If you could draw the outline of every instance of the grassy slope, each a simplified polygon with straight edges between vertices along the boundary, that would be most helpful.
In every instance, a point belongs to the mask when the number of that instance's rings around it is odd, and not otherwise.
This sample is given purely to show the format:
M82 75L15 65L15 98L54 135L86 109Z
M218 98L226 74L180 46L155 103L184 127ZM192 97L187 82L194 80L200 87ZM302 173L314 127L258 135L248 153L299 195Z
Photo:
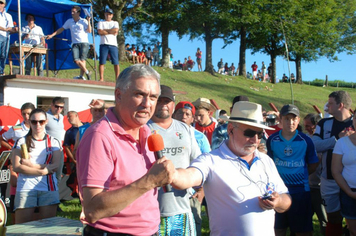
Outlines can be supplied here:
M214 99L221 109L229 110L233 98L238 95L245 95L249 97L250 101L262 104L268 110L270 110L268 103L273 102L279 110L285 104L292 103L291 94L291 89L290 84L285 83L273 84L249 80L243 77L217 75L213 76L209 73L201 72L177 71L159 67L154 67L161 75L161 83L166 85L172 87L174 91L181 92L176 94L176 101L188 100L193 101L200 97L204 97ZM300 108L302 116L310 112L315 112L312 105L317 105L321 110L327 100L328 96L331 92L340 89L332 87L317 87L304 84L293 84L294 104ZM114 81L114 71L111 63L106 63L105 81ZM72 78L78 74L79 70L60 71L58 77L62 78ZM356 90L352 89L345 89L355 98ZM125 69L130 64L126 63L121 63L121 70ZM93 60L88 62L93 65Z

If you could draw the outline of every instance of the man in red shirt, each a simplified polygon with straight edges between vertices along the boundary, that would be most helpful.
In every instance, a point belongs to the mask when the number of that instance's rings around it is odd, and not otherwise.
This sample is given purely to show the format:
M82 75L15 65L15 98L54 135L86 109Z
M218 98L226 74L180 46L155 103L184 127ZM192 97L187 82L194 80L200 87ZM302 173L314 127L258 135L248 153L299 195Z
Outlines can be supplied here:
M257 69L258 67L255 61L254 64L251 66L252 70L253 74L252 72L253 76L253 80L255 80L257 76Z

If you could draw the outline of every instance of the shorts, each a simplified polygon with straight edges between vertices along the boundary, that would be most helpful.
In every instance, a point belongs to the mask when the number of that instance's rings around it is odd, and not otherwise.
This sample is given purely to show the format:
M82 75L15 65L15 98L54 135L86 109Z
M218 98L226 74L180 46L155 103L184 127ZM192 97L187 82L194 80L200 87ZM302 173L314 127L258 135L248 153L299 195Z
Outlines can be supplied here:
M326 212L329 213L335 212L339 211L341 207L340 206L340 202L339 193L334 193L332 194L326 194L322 195L322 202L325 207Z
M72 45L72 49L73 61L82 60L80 61L85 61L87 59L89 48L89 43L76 43Z
M291 232L300 233L313 231L312 215L311 192L304 192L298 193L290 194L292 198L292 204L289 210L283 213L276 213L275 218L275 229L284 229L289 227Z
M356 199L352 198L346 194L343 190L340 189L340 196L341 210L341 214L344 218L352 220L356 220ZM354 192L356 192L356 189L354 188L352 189L350 189Z
M110 55L111 61L113 65L118 65L119 63L119 58L118 60L119 54L118 49L117 47L112 45L108 45L104 44L105 45L100 45L100 50L99 48L100 54L99 64L102 65L106 64L107 57L110 52Z
M201 62L202 59L200 58L196 58L197 63L198 62Z
M179 214L173 216L165 217L161 217L161 220L158 232L159 236L174 235L190 236L194 236L196 235L196 231L194 219L193 214L190 212L187 213Z
M29 191L17 191L15 197L15 212L17 209L28 208L46 206L58 204L60 203L59 198L59 192L57 191L43 191L31 190Z

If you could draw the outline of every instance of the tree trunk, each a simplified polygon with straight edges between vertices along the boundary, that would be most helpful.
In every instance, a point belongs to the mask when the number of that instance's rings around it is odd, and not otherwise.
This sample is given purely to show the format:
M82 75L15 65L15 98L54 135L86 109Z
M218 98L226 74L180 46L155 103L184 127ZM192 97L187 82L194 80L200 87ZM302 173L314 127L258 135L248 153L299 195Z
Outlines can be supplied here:
M239 63L239 75L242 76L246 77L246 31L244 27L242 26L240 30L240 46Z
M209 73L214 74L214 67L212 63L212 42L213 40L210 33L210 30L206 29L205 31L205 35L206 51L206 58L205 69L204 71Z
M272 77L270 79L271 83L274 83L275 85L276 81L276 56L274 52L271 52L270 54L272 66Z
M119 27L119 29L117 37L119 53L119 61L125 61L129 59L127 57L126 59L125 44L125 37L123 27L123 22L121 17L118 17L114 20L118 21ZM116 14L119 16L122 14Z
M166 27L163 23L162 26L162 67L169 67L169 61L170 57L169 52L169 46L168 42L169 38L169 31L168 27Z
M300 56L296 56L295 65L296 63L296 83L300 84L304 83L302 81L302 77L301 62L301 58Z

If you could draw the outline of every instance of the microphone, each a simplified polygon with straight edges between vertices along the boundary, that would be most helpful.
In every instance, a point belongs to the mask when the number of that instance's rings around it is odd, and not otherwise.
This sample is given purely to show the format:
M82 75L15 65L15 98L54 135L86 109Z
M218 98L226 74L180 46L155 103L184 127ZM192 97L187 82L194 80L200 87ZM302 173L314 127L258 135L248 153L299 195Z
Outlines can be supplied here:
M154 153L156 160L157 160L163 157L163 155L162 151L164 148L164 144L162 136L159 134L155 133L150 136L149 136L147 141L148 145L150 151L154 152Z
M155 133L149 136L147 141L148 147L150 151L154 152L154 153L156 160L157 160L163 157L163 155L162 151L164 148L164 144L162 136L159 134ZM172 186L170 185L165 185L167 186L162 186L162 188L165 193L167 192L171 192L172 190Z
M20 145L21 149L21 152L22 158L27 159L29 159L29 157L26 143Z

